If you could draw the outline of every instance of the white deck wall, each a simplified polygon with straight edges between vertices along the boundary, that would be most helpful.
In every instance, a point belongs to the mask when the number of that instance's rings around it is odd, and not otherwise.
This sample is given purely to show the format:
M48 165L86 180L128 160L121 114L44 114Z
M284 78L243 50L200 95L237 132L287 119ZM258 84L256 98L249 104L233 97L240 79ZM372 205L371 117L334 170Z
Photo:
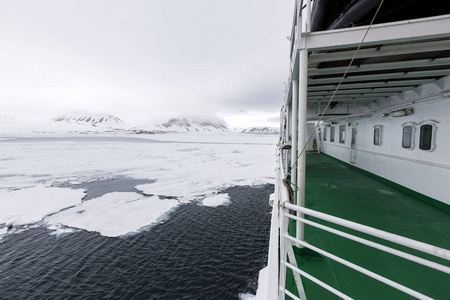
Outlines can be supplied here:
M450 177L450 99L442 97L440 102L435 100L429 104L412 105L413 115L402 117L382 117L382 113L375 113L371 117L341 122L335 125L335 143L330 142L330 126L327 130L327 141L322 141L323 151L327 154L350 164L351 127L349 123L357 124L358 131L356 145L357 152L355 166L440 201L450 204L450 195L449 191ZM402 124L409 122L419 123L431 120L438 121L435 141L436 147L433 151L426 151L419 149L420 126L417 125L414 139L415 147L411 150L402 148ZM382 125L382 143L380 147L373 144L374 125ZM341 124L346 124L346 138L344 144L339 143L339 128Z

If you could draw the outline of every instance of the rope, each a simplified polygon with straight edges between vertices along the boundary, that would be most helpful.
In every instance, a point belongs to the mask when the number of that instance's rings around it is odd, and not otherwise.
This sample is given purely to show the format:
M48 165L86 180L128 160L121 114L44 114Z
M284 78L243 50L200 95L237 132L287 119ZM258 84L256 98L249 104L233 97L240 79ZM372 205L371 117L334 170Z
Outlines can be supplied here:
M298 155L296 160L286 175L286 177L290 175L292 171L298 163L299 159L306 149L308 144L315 133L319 125L322 120L325 113L329 107L332 101L340 87L355 59L357 54L359 51L367 35L371 28L384 1L385 0L381 0L381 1L368 27L351 60L339 82L331 97L319 119L307 141L305 145L299 155Z

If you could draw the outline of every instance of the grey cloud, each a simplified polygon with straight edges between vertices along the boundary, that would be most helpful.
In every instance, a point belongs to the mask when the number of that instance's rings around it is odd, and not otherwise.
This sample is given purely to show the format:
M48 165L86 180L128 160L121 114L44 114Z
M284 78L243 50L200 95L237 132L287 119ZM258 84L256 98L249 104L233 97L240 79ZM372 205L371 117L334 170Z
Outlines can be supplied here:
M108 111L112 114L118 113L122 119L138 119L147 120L152 117L188 113L208 113L248 111L270 111L279 107L283 97L283 82L287 76L289 43L284 37L289 33L293 3L286 1L233 0L227 1L193 0L112 1L100 0L59 1L55 0L44 1L2 1L0 35L5 37L0 48L0 112L9 109L17 114L50 115L57 111ZM29 107L28 111L16 109L14 103Z

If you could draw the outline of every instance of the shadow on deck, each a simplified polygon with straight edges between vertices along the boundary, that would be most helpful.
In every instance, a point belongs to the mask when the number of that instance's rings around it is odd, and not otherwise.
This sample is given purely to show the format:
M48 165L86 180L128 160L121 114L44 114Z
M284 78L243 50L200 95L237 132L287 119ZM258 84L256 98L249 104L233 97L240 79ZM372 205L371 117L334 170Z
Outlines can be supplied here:
M307 156L306 191L306 207L318 211L443 248L450 249L450 213L407 194L394 187L373 178L343 163L338 162L325 155L310 152ZM435 299L450 299L450 275L406 260L310 226L305 225L305 240L313 245ZM297 254L297 263L300 268L354 299L415 299L410 296L327 258L311 255L303 255ZM313 218L306 218L317 222L417 256L450 266L448 261L425 254L379 239ZM305 278L301 278L308 300L339 299L339 298ZM291 270L287 272L288 279L287 286L291 291L296 289ZM295 236L295 221L291 221L289 232Z

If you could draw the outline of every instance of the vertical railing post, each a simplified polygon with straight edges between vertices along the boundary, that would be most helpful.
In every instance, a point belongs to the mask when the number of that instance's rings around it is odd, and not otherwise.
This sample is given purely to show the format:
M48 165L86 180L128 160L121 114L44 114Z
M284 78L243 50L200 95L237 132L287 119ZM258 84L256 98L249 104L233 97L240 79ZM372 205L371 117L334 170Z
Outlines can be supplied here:
M286 123L285 140L286 142L290 142L291 123L292 120L291 115L290 108L287 104L285 108L286 118ZM287 173L290 167L290 157L287 156L289 155L288 151L283 151L284 154L285 152L285 166L284 164L285 169L284 169Z
M297 140L298 132L298 80L292 80L292 110L291 115L292 113L291 130L292 139L291 146L291 151L290 172L291 176L292 188L296 195L297 187L297 149L298 138Z
M282 181L286 178L286 174L282 166L284 162L280 161L279 166L279 181L277 182L278 186L279 198L278 204L279 238L280 255L279 257L280 261L279 272L279 283L278 296L279 300L285 300L286 294L286 272L287 268L286 264L287 260L286 241L285 235L288 233L289 220L285 213L289 211L289 210L285 208L285 204L290 202L290 193Z
M304 6L301 14L302 22L302 28L299 39L299 90L298 121L298 148L301 154L298 158L297 175L298 190L297 195L297 205L304 207L305 203L305 184L306 162L306 138L307 140L306 131L306 122L307 100L308 70L308 53L307 46L305 42L305 36L310 30L311 0L303 0ZM297 239L304 240L304 224L301 222L297 222L296 235ZM303 218L303 214L297 212L298 217Z
M279 289L278 296L279 300L285 300L286 276L286 261L287 255L285 249L285 232L287 232L286 227L287 227L286 220L284 214L284 207L283 203L285 200L285 194L286 192L284 187L280 186L280 199L279 203L280 203L278 211L279 223L280 228L279 231L280 258L281 262L279 272Z

